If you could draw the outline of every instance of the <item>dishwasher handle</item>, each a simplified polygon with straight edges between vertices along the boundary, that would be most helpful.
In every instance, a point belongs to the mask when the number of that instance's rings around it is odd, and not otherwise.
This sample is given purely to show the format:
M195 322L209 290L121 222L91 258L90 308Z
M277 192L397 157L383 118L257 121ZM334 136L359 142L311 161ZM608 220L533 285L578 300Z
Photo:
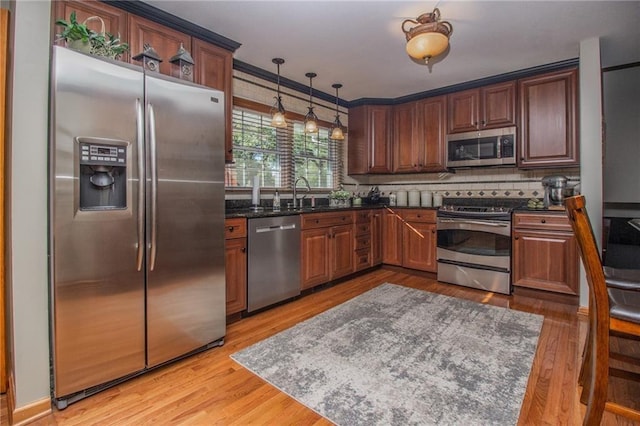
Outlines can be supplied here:
M289 224L287 225L278 225L270 226L266 227L256 228L256 233L275 232L275 231L296 229L296 225L294 224Z

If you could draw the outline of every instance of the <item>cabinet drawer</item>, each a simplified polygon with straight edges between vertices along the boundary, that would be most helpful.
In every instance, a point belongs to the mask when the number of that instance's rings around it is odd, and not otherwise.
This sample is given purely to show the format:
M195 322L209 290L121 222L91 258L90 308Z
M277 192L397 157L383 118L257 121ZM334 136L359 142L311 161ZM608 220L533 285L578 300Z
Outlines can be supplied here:
M353 223L353 214L350 210L345 212L315 213L301 215L301 229L308 229L329 227L338 225L351 224Z
M370 222L371 217L371 213L370 209L365 211L357 211L354 213L355 219L355 223L359 224L360 223L366 223Z
M245 218L233 218L225 220L225 239L244 238L247 236L247 224Z
M436 223L436 214L437 214L436 210L402 210L402 217L405 221L410 222L419 222Z
M552 230L572 231L572 228L569 222L568 217L562 214L527 213L515 213L513 219L513 228L531 228L545 230L545 229Z
M368 268L371 265L370 260L370 251L367 247L366 249L357 250L355 253L355 270L358 271Z
M371 224L369 223L359 223L361 224L356 223L355 228L355 234L358 235L369 235L371 231Z
M371 239L370 235L364 235L360 236L355 237L355 249L358 250L366 248L369 248L371 245Z

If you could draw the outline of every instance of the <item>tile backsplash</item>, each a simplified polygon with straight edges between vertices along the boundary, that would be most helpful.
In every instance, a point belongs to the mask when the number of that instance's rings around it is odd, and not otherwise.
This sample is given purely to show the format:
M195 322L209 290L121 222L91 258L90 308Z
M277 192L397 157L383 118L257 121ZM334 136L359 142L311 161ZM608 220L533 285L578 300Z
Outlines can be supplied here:
M450 198L542 198L544 191L541 181L543 177L551 175L562 175L568 177L568 186L573 187L579 192L580 174L580 168L532 170L520 170L514 167L506 168L475 168L458 170L454 173L411 174L405 175L373 175L345 177L344 188L349 191L366 194L372 186L377 186L383 195L399 190L429 190Z

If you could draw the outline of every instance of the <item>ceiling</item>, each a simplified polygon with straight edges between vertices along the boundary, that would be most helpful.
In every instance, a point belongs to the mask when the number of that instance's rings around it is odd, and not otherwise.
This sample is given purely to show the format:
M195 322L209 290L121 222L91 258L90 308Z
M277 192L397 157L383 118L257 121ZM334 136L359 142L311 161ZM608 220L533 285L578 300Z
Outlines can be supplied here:
M275 74L276 68L271 59L279 56L287 61L280 68L283 77L308 85L307 72L316 72L313 88L334 95L333 83L343 83L339 98L349 101L364 98L396 98L474 80L579 57L580 41L593 37L600 37L602 66L607 67L640 62L640 1L334 1L237 1L205 1L143 0L149 4L242 44L235 53L234 58ZM432 11L436 5L440 10L442 19L453 25L449 51L445 55L432 59L430 67L414 62L405 52L405 37L401 28L404 19L414 19L420 14Z

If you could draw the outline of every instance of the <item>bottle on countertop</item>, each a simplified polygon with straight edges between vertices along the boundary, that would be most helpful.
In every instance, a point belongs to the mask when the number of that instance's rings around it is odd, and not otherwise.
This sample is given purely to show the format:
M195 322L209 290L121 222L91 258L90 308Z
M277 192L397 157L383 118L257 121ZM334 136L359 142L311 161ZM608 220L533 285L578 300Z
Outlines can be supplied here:
M273 210L275 211L279 211L280 209L280 197L278 191L276 190L273 197Z
M392 192L390 192L389 195L389 205L392 206L396 206L396 194L395 194Z

